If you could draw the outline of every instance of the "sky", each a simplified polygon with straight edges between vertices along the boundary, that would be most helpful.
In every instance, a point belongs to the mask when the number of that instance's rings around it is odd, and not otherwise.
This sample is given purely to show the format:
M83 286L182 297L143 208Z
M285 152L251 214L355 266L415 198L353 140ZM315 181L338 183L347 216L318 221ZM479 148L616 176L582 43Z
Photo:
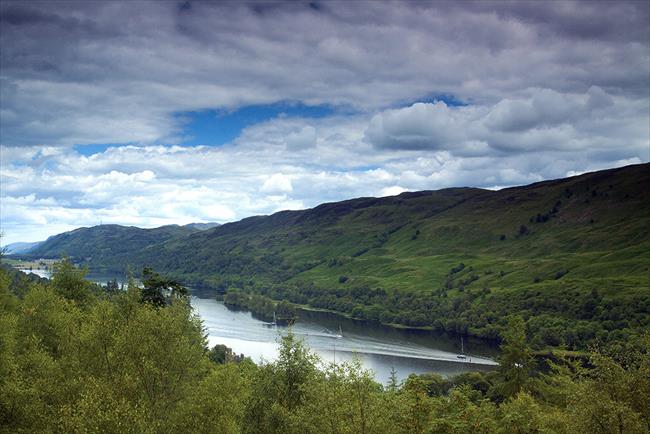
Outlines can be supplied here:
M303 2L98 1L78 2L3 0L0 4L0 223L4 244L20 241L37 241L77 227L111 223L144 227L212 221L223 223L251 216L363 196L385 196L407 191L469 186L493 189L574 175L589 171L647 162L650 158L650 1L458 2L321 1Z

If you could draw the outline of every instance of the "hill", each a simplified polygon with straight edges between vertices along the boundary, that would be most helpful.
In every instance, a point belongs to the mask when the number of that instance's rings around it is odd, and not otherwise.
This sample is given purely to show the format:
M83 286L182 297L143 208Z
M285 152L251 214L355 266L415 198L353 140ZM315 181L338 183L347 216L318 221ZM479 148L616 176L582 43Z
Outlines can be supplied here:
M108 224L91 227L84 227L50 237L23 256L34 258L55 258L68 256L76 262L90 265L94 271L111 270L124 270L125 265L123 258L134 252L140 251L148 246L163 242L174 238L188 235L200 230L189 226L169 225L151 229L144 229L136 227Z
M205 230L212 229L212 228L220 226L220 224L215 222L210 222L206 223L191 223L183 226L189 228L201 230Z
M325 204L309 210L280 212L269 216L252 217L203 231L152 242L137 250L116 241L118 250L109 249L100 238L92 248L104 250L109 262L101 262L99 255L78 254L69 243L68 253L84 258L93 267L106 265L150 265L190 284L212 287L221 292L238 289L385 323L424 327L497 339L509 315L517 312L527 320L528 334L536 347L559 346L582 348L591 343L620 341L650 327L650 192L650 165L644 164L496 191L468 188L458 188L402 194L383 198L363 198Z
M3 247L4 251L4 254L26 254L43 242L41 241L37 242L22 242L10 243Z

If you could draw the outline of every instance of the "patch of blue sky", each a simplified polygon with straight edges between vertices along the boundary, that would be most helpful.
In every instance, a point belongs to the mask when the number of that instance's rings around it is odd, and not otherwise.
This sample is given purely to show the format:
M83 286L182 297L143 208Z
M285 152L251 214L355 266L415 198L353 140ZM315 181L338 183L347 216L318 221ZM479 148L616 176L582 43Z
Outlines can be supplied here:
M434 103L440 101L444 102L447 106L454 107L458 107L470 105L455 96L451 94L442 94L430 94L417 99L405 102L397 105L394 108L408 107L414 104L419 103Z
M341 112L341 108L336 110L331 105L306 105L300 102L284 101L279 103L246 106L233 111L214 109L174 113L174 118L182 127L177 136L181 137L180 142L174 144L182 146L220 146L233 141L239 136L244 128L279 117L314 118L322 118ZM87 156L105 152L109 147L132 145L136 143L113 143L111 144L83 144L75 145L74 148L79 154Z
M231 142L237 138L246 127L280 117L313 118L322 118L334 115L353 115L358 113L348 107L334 107L330 105L308 105L294 101L284 101L271 104L250 105L231 111L219 109L210 109L175 113L174 118L182 126L177 136L181 138L179 143L174 144L184 146L221 146ZM392 108L406 107L419 102L432 103L438 101L443 101L449 106L466 106L466 103L450 94L430 94L417 99L397 104ZM105 152L108 148L116 146L132 145L136 143L114 143L112 144L93 144L75 145L74 148L79 154L87 156Z
M321 118L333 115L335 112L334 108L328 105L321 105L311 106L296 102L282 102L271 104L245 106L234 111L214 110L205 110L190 112L184 112L176 114L183 124L182 134L183 138L181 145L190 146L202 145L213 146L220 146L233 141L239 136L244 128L279 117Z
M116 144L98 144L76 145L73 147L76 152L82 155L87 156L91 155L105 152L108 148L118 146L129 145L125 143L121 144L114 143Z

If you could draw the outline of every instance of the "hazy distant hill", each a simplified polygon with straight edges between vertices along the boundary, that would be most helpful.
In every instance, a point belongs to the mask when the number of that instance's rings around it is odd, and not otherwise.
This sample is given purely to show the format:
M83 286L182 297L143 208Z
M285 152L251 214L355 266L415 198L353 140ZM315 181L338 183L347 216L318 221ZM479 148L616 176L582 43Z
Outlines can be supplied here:
M187 227L200 230L206 230L211 229L215 227L220 226L220 224L215 222L210 222L206 223L191 223L183 226Z
M194 284L201 284L219 289L240 288L381 322L430 327L494 338L508 315L516 312L528 319L529 330L540 345L565 345L578 348L599 339L606 340L618 333L650 328L650 164L643 164L497 191L468 188L457 188L409 193L383 198L363 198L324 204L310 210L281 212L268 216L253 217L207 230L183 233L184 228L172 227L144 230L135 228L105 227L81 229L52 238L32 252L45 256L66 253L86 261L92 267L150 266Z
M4 254L22 254L29 253L33 249L42 243L42 241L37 242L21 242L11 243L5 246L4 247Z

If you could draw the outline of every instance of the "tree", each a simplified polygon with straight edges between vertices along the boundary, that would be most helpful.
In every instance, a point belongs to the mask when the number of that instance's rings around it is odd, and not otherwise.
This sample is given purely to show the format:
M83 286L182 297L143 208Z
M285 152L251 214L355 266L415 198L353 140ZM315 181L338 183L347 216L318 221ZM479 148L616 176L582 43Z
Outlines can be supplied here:
M65 298L79 302L85 301L90 294L90 282L85 279L87 272L87 268L80 269L74 266L69 258L65 258L54 265L54 272L52 276L52 282L56 291Z
M303 392L303 385L313 378L316 372L316 365L318 358L313 354L309 350L302 341L297 339L293 333L289 331L286 336L282 337L277 365L281 389L280 392L280 401L282 405L289 409L297 407L300 403Z
M407 432L412 433L424 433L430 422L433 402L429 397L429 391L426 381L422 378L412 373L406 381L402 390L405 398L406 410L402 423Z
M296 338L290 330L287 335L281 338L278 358L276 362L264 364L255 372L252 383L251 395L246 407L246 416L244 426L244 432L257 433L290 433L294 432L299 433L305 432L304 428L296 426L300 422L294 417L298 409L308 401L307 396L309 392L315 389L318 372L316 365L318 358L307 349L302 341Z
M187 297L188 293L187 289L177 281L165 278L148 267L145 267L142 272L143 278L143 287L141 295L143 303L149 303L157 307L163 307L173 300L178 299L183 299Z
M596 352L591 355L590 362L593 368L585 372L585 377L569 389L569 411L574 421L574 425L583 432L598 433L650 433L650 407L647 400L650 395L650 333L646 333L636 344L639 348L630 349L619 361L610 356Z
M501 354L499 358L499 368L498 370L501 382L497 385L496 390L499 396L496 398L502 398L507 399L513 397L522 390L528 380L530 371L532 366L532 355L526 343L525 324L524 320L519 316L513 316L510 320L507 328L503 334L503 343L501 347Z
M388 391L394 392L398 389L399 385L399 383L397 375L397 371L393 365L391 369L389 381L387 388Z
M117 282L117 279L108 280L105 286L105 290L109 293L117 293L119 290L119 286Z

